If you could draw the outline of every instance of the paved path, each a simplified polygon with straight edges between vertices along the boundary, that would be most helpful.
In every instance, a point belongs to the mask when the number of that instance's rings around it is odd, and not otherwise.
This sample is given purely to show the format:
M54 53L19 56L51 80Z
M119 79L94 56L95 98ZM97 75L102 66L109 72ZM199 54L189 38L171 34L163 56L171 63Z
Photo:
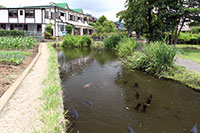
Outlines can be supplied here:
M197 72L200 73L200 64L187 59L182 58L178 57L176 57L175 64L182 66L184 66L186 68Z
M24 80L3 110L0 114L0 133L27 133L32 132L34 131L34 127L38 127L35 129L37 129L42 126L42 122L40 120L41 116L41 112L40 110L42 106L42 100L40 100L40 99L42 95L42 90L45 86L41 83L47 75L48 65L48 59L49 55L47 46L46 45L42 45L41 50L41 54L38 60L34 66L31 71Z

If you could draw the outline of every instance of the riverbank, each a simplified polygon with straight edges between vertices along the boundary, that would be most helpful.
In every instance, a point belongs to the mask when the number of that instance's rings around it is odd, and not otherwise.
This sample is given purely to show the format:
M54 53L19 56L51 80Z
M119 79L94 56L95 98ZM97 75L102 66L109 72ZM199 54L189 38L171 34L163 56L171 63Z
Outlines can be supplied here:
M44 80L43 82L45 85L44 89L43 90L43 94L42 98L44 101L44 103L42 109L42 119L44 126L43 124L42 128L34 132L41 133L39 132L56 133L60 133L65 131L65 126L64 113L62 95L62 90L60 82L58 66L56 50L52 47L50 43L47 44L47 45L50 53L50 55L48 59L48 64L49 68L48 69L48 74Z

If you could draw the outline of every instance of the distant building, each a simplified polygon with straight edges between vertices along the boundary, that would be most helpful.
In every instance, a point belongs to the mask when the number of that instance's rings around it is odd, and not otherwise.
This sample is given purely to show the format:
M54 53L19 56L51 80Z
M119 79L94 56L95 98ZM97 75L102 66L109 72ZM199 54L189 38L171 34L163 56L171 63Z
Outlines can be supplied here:
M94 17L91 16L93 15L84 14L82 9L70 9L67 3L50 3L49 5L35 6L27 6L15 8L0 8L0 29L4 29L11 30L15 29L33 32L40 32L43 37L44 35L45 28L47 24L52 23L53 25L53 36L61 36L62 34L65 30L66 25L72 25L73 27L72 34L75 35L91 35L93 32L93 27L88 24L90 22L95 22Z
M124 24L117 21L115 23L114 21L115 27L115 29L123 31L126 31L126 27L125 29Z

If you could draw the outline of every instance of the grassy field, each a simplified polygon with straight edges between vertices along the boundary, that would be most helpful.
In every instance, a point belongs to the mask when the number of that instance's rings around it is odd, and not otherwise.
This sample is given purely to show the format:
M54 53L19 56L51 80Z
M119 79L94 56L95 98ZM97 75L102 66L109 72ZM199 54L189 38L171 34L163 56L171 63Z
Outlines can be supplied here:
M183 58L191 60L195 62L200 63L200 45L175 45L177 46L179 50L177 54L178 56ZM186 47L190 47L197 48L199 49L191 49L187 48L186 50Z

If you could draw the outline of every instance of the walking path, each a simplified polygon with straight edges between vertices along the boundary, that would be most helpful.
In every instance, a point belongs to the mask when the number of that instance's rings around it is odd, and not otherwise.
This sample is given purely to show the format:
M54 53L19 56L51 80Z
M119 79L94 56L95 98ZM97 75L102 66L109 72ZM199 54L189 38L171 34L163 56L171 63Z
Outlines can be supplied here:
M184 66L186 68L197 72L200 73L200 64L187 59L182 58L178 57L176 57L175 64L182 66Z
M0 133L26 133L33 132L35 127L37 129L42 126L42 123L40 119L41 117L41 112L40 110L42 106L42 100L40 99L42 96L42 90L44 87L43 83L42 83L44 79L47 75L48 65L48 60L49 54L47 46L43 44L41 48L41 54L38 60L30 72L24 80L3 110L0 114Z

